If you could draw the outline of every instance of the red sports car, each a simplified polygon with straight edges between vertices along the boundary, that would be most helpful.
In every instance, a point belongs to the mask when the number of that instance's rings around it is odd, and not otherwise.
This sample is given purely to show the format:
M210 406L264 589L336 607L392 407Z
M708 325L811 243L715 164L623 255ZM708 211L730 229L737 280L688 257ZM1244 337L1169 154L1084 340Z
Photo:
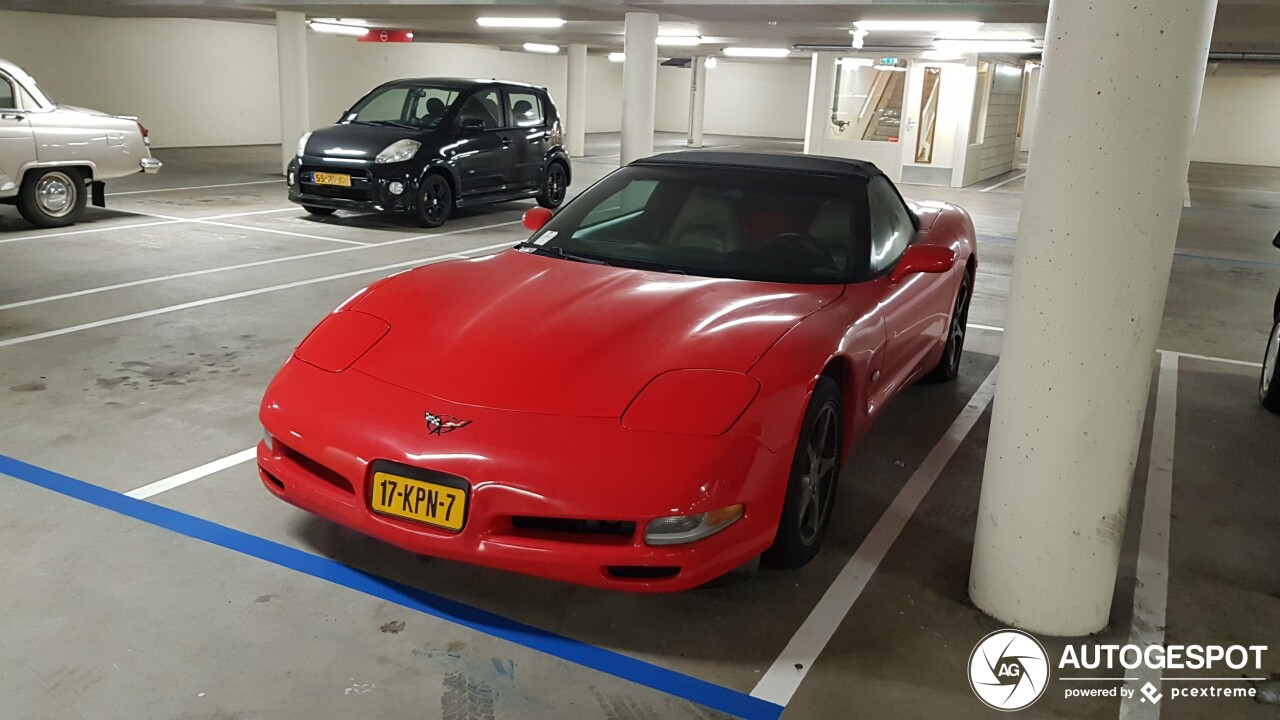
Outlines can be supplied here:
M976 265L974 225L963 209L947 204L907 204L880 170L869 163L801 155L685 152L636 161L611 174L554 214L536 207L525 215L531 239L493 256L434 264L378 281L329 314L305 339L269 386L261 408L260 474L268 491L308 511L414 552L583 584L633 591L675 591L700 585L763 555L776 566L800 566L817 554L829 524L842 461L895 393L919 378L951 379L959 368Z

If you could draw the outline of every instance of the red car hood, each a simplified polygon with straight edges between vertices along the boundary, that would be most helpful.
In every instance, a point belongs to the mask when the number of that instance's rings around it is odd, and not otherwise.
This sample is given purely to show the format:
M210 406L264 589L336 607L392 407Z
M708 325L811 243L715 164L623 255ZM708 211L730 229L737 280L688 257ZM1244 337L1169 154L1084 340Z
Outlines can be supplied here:
M411 390L458 403L525 412L600 417L619 417L641 388L661 372L685 367L746 371L792 326L844 292L841 285L792 285L699 277L608 267L510 251L484 258L431 265L396 276L372 289L354 307L388 321L391 331L352 366L357 370Z

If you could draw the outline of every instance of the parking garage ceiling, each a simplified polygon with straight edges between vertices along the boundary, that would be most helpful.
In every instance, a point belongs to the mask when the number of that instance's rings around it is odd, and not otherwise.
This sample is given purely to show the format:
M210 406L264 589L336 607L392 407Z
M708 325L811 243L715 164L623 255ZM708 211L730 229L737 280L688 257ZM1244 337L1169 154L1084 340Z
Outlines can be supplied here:
M671 3L625 3L621 2L563 3L537 2L509 4L423 0L385 0L378 2L307 0L275 0L267 3L229 0L0 0L0 8L110 17L183 17L268 22L277 10L301 11L309 16L361 19L373 26L413 30L418 41L459 42L514 48L529 40L588 44L594 52L621 50L623 15L633 10L660 14L663 32L699 34L707 40L700 50L711 53L724 46L754 43L781 46L850 44L849 30L855 20L886 19L959 19L984 21L983 31L1043 39L1048 0L990 0L980 3L935 0L931 2L887 2L872 0L795 4L749 0L711 0ZM1280 53L1280 12L1274 0L1220 0L1212 49L1216 52ZM474 20L480 16L544 16L564 18L568 24L554 31L480 29ZM933 35L881 34L868 40L868 47L927 45Z

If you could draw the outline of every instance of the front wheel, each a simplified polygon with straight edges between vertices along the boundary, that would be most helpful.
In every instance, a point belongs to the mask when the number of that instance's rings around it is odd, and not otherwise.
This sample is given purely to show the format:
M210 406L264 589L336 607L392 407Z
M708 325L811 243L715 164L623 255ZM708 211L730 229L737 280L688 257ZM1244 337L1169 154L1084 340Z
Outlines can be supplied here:
M957 294L948 329L947 339L942 356L937 366L926 376L928 380L939 382L952 380L958 376L963 353L971 295L970 280L967 270L963 275L960 288Z
M453 198L452 189L447 179L441 175L433 172L426 175L419 186L415 216L418 223L421 227L432 228L440 227L448 220L453 209Z
M1259 390L1259 398L1262 405L1269 411L1280 414L1280 382L1277 382L1277 373L1280 368L1280 317L1278 317L1272 329L1263 364Z
M536 198L538 204L545 208L554 209L562 204L566 196L568 184L568 176L563 166L558 161L550 164L544 174L539 193Z
M764 559L778 567L794 568L805 565L818 554L829 526L840 472L843 437L842 405L838 386L830 377L822 376L816 385L803 421L792 466L781 517L773 545L765 552Z
M86 207L87 196L82 176L77 170L52 168L30 172L24 177L17 204L20 214L29 222L37 227L52 228L72 225L80 219Z

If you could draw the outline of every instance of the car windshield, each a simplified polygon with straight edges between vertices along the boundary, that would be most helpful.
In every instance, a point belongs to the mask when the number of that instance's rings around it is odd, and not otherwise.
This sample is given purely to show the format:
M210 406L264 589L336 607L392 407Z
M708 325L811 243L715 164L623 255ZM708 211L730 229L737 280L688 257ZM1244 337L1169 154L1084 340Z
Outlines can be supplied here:
M626 267L693 275L791 283L844 283L864 272L868 255L855 229L859 222L854 180L775 171L637 165L623 168L590 188L561 211L523 246L524 251Z
M378 124L400 126L416 129L433 129L440 124L458 96L458 90L422 85L409 86L391 86L379 88L362 99L345 117L346 122L365 124Z

